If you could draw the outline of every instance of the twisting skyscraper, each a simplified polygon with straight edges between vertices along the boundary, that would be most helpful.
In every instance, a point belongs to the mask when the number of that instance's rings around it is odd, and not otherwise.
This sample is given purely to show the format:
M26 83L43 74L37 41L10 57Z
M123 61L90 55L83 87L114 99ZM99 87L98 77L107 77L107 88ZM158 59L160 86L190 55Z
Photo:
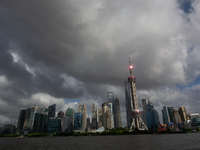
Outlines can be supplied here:
M140 129L139 122L140 120L141 122L146 129L148 129L142 120L140 116L141 116L141 113L139 109L138 108L138 104L136 92L136 88L135 81L136 83L136 78L137 77L133 76L132 71L133 65L132 67L130 60L130 56L129 58L129 62L130 76L128 78L129 84L130 82L131 92L131 99L132 109L131 114L133 118L133 122L132 125L136 127L134 128L136 128ZM132 129L132 126L131 127Z

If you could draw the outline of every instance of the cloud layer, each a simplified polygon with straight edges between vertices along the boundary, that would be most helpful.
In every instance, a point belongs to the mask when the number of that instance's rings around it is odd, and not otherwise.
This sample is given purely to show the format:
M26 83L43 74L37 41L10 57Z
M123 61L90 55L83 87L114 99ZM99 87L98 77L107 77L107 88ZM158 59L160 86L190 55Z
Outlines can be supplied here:
M20 109L24 109L36 103L40 107L47 107L51 102L57 104L57 111L66 109L65 99L79 99L87 104L87 109L90 110L93 102L100 105L106 100L106 91L112 91L119 97L121 106L123 119L123 125L126 125L125 116L124 80L129 76L128 65L128 56L130 55L134 68L133 72L137 79L136 85L140 109L141 107L141 99L149 97L157 110L160 112L163 105L179 107L185 105L189 112L195 111L199 112L198 108L199 104L199 96L198 92L199 86L198 78L200 73L199 66L200 56L199 52L200 44L199 38L200 26L199 18L200 12L200 3L195 0L190 2L191 6L187 14L183 7L186 1L171 1L167 0L161 1L157 0L151 1L115 1L115 3L108 1L96 1L92 0L82 1L28 1L12 2L8 1L0 1L0 17L1 21L0 26L0 53L0 115L5 118L6 117L12 120L17 120ZM9 120L0 119L0 126Z

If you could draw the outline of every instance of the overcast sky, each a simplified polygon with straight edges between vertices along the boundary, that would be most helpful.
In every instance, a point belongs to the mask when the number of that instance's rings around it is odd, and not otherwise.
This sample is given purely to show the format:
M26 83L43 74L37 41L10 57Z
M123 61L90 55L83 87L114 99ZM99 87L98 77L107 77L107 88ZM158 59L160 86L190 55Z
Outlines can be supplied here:
M91 0L70 0L60 1L44 0L40 1L30 0L19 0L15 1L11 0L0 0L0 127L4 124L11 123L17 125L20 110L28 108L35 104L41 108L47 107L51 104L56 103L56 111L65 110L69 107L77 108L78 103L86 103L88 112L91 112L92 103L99 105L107 101L106 98L107 91L113 92L119 98L121 107L121 113L124 127L126 125L124 81L129 76L128 63L128 56L130 55L131 61L134 66L133 73L137 79L136 85L138 101L140 110L142 110L142 99L149 97L155 108L161 115L161 110L163 106L173 106L177 108L185 106L188 113L193 113L200 112L200 23L200 2L197 0L155 0L151 1L131 0L108 0L103 0L99 1Z

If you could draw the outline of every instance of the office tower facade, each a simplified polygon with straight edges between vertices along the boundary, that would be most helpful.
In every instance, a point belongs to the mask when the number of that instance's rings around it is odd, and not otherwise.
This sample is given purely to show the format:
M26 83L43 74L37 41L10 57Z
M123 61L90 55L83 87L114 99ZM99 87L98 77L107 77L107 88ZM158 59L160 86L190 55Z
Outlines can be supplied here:
M86 124L87 128L86 126L86 132L90 132L90 118L88 116L87 121L87 126Z
M178 124L182 122L181 119L181 117L179 113L179 110L174 109L173 112L173 116L172 114L174 126L177 127L178 127Z
M142 119L145 124L146 126L147 124L146 119L146 115L147 105L151 103L150 102L149 98L145 99L142 99L143 109L142 115Z
M141 117L141 113L138 107L138 104L136 90L136 84L135 86L136 81L136 77L134 75L133 77L132 71L133 65L132 67L130 60L130 56L129 58L129 64L130 76L128 78L128 82L130 83L131 91L130 89L131 93L130 91L131 97L131 103L132 105L131 110L131 114L133 118L133 122L132 123L135 128L140 129L142 128L143 125L146 129L147 130L148 130L146 126L142 120ZM131 127L132 129L132 126Z
M92 116L92 129L97 129L98 127L98 108L97 106L96 108L94 103L91 108Z
M128 129L130 129L133 119L131 115L131 99L130 90L130 86L129 81L128 83L125 79L125 93L126 107L126 113L127 125Z
M27 124L29 132L30 133L34 132L33 131L33 128L35 116L35 113L38 113L40 110L38 106L37 105L33 105L31 109L31 113L30 118Z
M23 110L20 110L19 119L18 118L17 132L16 133L18 134L22 134L23 126L24 125L25 113L27 111Z
M5 124L7 125L3 125L3 128L1 134L5 135L6 134L15 134L16 132L16 127L14 125L10 124Z
M174 107L167 107L170 120L170 122L173 122L173 113Z
M57 133L60 132L61 124L61 119L60 119L57 117L51 117L48 119L47 130L47 134Z
M25 115L23 128L26 127L27 127L27 123L29 122L31 114L31 108L27 108L25 112Z
M99 127L99 110L97 105L96 107L96 129L100 128Z
M199 113L192 113L190 114L189 115L189 120L192 120L194 118L199 117Z
M112 103L105 103L105 102L101 105L103 106L99 108L99 128L103 126L106 130L106 128L110 129L114 128L114 122L112 121L113 119L112 115L113 116L112 114L111 116L111 112L110 105L112 105Z
M165 105L162 110L163 120L164 125L165 124L169 123L169 118L167 113L167 109Z
M68 108L65 113L65 116L68 117L74 117L75 113L75 110L72 108L68 107Z
M67 122L66 120L67 126L66 124L66 128L65 130L65 126L64 129L66 132L71 132L74 128L74 122L75 110L72 108L68 107L68 108L65 113L66 118ZM64 124L62 125L64 126Z
M107 103L112 103L113 105L114 101L114 92L107 92Z
M63 111L59 111L57 115L58 118L62 119L64 116L64 112Z
M113 116L113 125L115 120L114 121L115 117L114 119L114 107L113 109L114 105L114 92L107 92L107 103L111 103L113 105L110 105L111 113L112 118Z
M67 130L67 117L63 117L61 120L61 130L62 132L66 132Z
M80 132L85 132L86 131L87 117L87 113L86 104L82 104L81 106L80 102L78 108L78 113L82 113L82 131Z
M55 117L56 109L56 104L52 104L54 105L50 105L48 109L48 119L51 117Z
M159 127L159 123L158 112L155 110L154 109L153 104L149 103L147 106L147 109L145 114L146 114L147 129L148 128L150 130L157 130Z
M98 112L99 112L98 116L99 120L99 127L97 128L99 128L103 126L103 111L102 107L100 107Z
M109 120L111 124L110 127L111 125L110 129L115 128L114 123L115 119L114 121L114 113L111 112L114 112L113 103L106 103L106 105L110 110L110 120Z
M46 131L47 121L48 117L47 113L44 113L44 110L40 111L39 113L35 113L35 116L33 128L33 132L40 133L45 133Z
M74 120L74 130L80 130L81 132L82 128L83 122L82 124L83 114L81 113L75 113Z
M120 107L119 99L116 97L114 101L114 114L115 112L114 117L114 122L115 120L114 124L114 127L117 128L121 128L122 126L121 116Z
M63 121L62 120L64 116L64 112L63 111L59 111L57 115L58 118L61 119L61 130L62 132L63 125Z
M181 119L184 123L187 119L186 117L187 115L187 113L185 107L180 107L179 109L179 113L181 117Z

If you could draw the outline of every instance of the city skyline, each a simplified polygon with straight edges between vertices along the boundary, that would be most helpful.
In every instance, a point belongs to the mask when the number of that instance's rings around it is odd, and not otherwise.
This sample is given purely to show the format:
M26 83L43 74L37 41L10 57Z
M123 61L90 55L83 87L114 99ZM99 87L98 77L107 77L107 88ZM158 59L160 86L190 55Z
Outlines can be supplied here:
M128 75L128 56L130 56L133 67L133 75L137 77L137 97L140 110L142 110L142 99L149 98L154 105L154 109L158 110L161 121L161 111L164 106L173 106L174 108L185 107L188 113L196 112L200 113L199 109L200 105L199 93L200 87L200 68L198 64L200 63L199 24L198 19L200 7L200 2L187 0L168 1L168 0L161 1L155 0L150 2L136 1L137 2L128 1L125 3L121 1L112 2L108 1L89 1L84 2L68 1L59 2L39 1L31 1L27 2L23 1L12 2L8 1L0 1L0 18L2 22L0 25L1 30L0 35L1 40L0 71L0 127L4 124L12 124L17 125L19 110L31 107L32 105L36 105L40 108L56 103L58 111L64 111L69 107L76 109L78 103L84 103L88 106L93 103L100 107L102 103L107 101L107 92L111 91L118 97L120 104L122 126L126 126L126 105L124 87L124 81ZM88 112L91 113L89 108Z

